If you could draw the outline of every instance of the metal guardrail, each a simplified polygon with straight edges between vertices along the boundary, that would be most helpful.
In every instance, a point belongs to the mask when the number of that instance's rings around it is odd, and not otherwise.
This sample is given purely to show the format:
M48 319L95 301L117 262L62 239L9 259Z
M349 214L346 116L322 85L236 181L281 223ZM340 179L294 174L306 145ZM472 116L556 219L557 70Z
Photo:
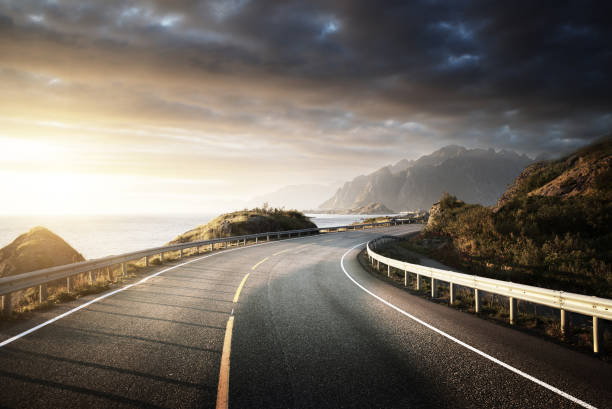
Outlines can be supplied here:
M39 286L39 302L47 300L47 283L62 279L67 279L66 284L67 290L71 291L73 287L73 277L79 274L88 273L105 268L121 265L123 274L125 274L127 269L126 262L145 258L145 265L149 266L149 257L159 255L162 263L164 262L164 253L180 251L180 255L182 259L184 250L193 249L199 254L202 247L209 246L211 251L217 246L217 248L226 248L234 242L246 245L248 240L257 242L261 239L269 240L274 237L281 239L284 235L288 238L293 235L300 236L304 234L317 234L335 231L364 229L408 223L406 219L399 219L386 222L305 229L262 233L175 244L148 249L75 263L43 269L11 276L0 278L0 295L2 295L2 313L6 315L12 313L11 293ZM92 274L88 281L93 282Z
M599 326L598 319L612 320L612 300L593 296L589 296L537 287L445 270L433 268L401 261L383 256L374 251L377 247L399 238L391 236L386 236L367 242L367 253L372 264L377 263L376 268L380 269L380 263L387 266L387 272L389 276L392 268L404 271L404 282L407 286L408 273L416 274L417 289L420 289L421 276L431 278L431 298L437 298L437 281L449 282L449 292L451 305L455 300L455 286L458 285L474 289L475 311L479 312L481 308L480 291L509 297L510 324L515 324L516 306L516 300L522 300L559 309L561 318L561 331L564 332L567 325L566 311L593 317L593 345L595 353L599 352Z

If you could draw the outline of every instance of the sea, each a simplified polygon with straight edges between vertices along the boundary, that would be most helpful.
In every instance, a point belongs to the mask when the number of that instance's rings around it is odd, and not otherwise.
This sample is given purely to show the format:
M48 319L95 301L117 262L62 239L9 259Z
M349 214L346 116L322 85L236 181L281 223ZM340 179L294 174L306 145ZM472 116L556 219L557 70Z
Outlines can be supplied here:
M4 247L20 235L37 226L44 226L61 237L87 259L91 259L154 247L161 246L183 233L199 225L204 224L216 217L219 214L204 213L189 215L36 215L0 216L0 248ZM364 215L307 214L318 227L329 227L349 224L367 218L376 216Z

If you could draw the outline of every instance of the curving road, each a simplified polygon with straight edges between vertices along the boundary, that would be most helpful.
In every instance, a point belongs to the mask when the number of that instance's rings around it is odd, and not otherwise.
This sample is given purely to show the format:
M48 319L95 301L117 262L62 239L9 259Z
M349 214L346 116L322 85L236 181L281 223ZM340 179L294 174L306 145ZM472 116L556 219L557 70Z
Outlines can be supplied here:
M420 228L409 224L391 228L313 236L230 250L159 267L158 275L101 299L0 347L0 406L17 408L122 407L181 408L214 407L227 396L230 408L315 408L474 407L527 408L612 407L612 365L534 337L428 301L409 294L366 273L355 258L363 242L385 233L400 234ZM86 302L99 299L99 294L41 315L37 322L26 322L3 331L0 342Z

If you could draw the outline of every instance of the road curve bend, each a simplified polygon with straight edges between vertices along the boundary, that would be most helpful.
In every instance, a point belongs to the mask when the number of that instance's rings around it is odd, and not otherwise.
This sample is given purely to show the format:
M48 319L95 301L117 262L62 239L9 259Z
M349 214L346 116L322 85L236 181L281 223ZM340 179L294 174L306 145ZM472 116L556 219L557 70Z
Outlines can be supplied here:
M416 230L420 226L408 225L381 229L337 233L292 239L235 249L164 266L157 274L125 289L105 296L93 296L41 315L39 322L21 324L0 333L0 342L9 340L45 320L65 316L0 346L0 406L20 408L56 407L179 408L214 407L249 408L287 408L504 407L529 408L612 407L612 366L561 346L416 297L365 272L356 259L360 244L382 234L401 234ZM504 363L506 367L485 357L483 353ZM531 377L509 370L508 366Z

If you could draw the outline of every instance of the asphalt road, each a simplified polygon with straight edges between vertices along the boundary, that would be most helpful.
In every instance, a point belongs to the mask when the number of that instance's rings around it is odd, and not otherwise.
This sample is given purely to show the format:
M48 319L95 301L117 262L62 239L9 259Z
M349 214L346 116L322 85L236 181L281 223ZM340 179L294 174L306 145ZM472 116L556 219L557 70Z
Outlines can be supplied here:
M410 225L377 230L336 233L252 246L164 265L159 270L171 269L144 282L96 302L0 348L0 406L20 408L119 407L184 408L216 406L226 325L232 315L233 327L229 360L229 408L335 408L344 407L377 408L447 407L554 408L581 407L571 399L577 399L599 408L612 407L612 365L560 346L417 297L365 273L356 259L361 243L385 233L399 234L419 227ZM2 331L0 342L93 298L96 294ZM464 343L460 344L380 301L350 279L407 313ZM489 355L532 378L524 377L475 351ZM249 273L236 303L237 289ZM553 391L542 386L543 382L559 390Z

